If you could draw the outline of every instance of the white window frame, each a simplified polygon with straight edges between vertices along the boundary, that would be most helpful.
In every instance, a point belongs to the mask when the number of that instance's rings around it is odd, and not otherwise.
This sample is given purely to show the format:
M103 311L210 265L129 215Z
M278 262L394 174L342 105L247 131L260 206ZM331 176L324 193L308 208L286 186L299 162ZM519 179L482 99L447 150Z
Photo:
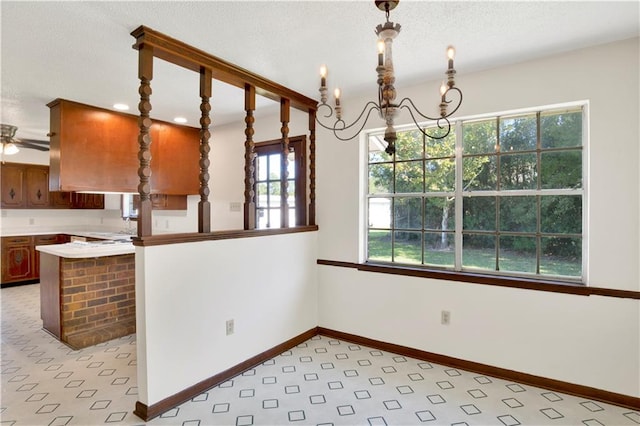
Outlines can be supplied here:
M589 100L584 100L554 104L518 109L460 117L452 121L452 131L456 131L455 154L456 171L455 206L455 268L440 268L424 265L412 265L388 262L380 262L388 267L409 268L416 267L428 270L450 271L462 274L482 274L538 280L557 279L561 282L589 284L589 264L588 260L589 250L589 155L590 149ZM582 108L582 187L577 189L543 190L517 190L513 195L529 195L534 194L557 195L564 195L573 194L582 196L582 254L581 277L554 276L509 272L462 269L463 211L462 172L462 122L507 116L564 109ZM360 145L360 206L359 259L361 263L379 263L374 261L367 261L369 204L368 183L369 146L369 136L384 133L384 128L377 128L362 132L359 139ZM483 191L483 195L491 195L504 196L506 191ZM395 126L397 131L403 131L415 129L414 125ZM423 127L435 126L435 122L418 123Z

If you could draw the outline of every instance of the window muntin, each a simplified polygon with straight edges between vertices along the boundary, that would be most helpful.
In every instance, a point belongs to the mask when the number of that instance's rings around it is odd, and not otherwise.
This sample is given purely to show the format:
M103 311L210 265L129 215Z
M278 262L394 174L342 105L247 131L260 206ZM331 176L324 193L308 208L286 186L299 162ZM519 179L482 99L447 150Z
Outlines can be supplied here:
M398 132L397 153L392 157L384 152L385 144L380 134L368 135L368 228L366 234L367 261L517 276L562 279L570 281L582 280L584 195L583 190L583 106L573 106L569 108L542 110L471 120L459 119L449 136L442 140L431 139L414 130Z

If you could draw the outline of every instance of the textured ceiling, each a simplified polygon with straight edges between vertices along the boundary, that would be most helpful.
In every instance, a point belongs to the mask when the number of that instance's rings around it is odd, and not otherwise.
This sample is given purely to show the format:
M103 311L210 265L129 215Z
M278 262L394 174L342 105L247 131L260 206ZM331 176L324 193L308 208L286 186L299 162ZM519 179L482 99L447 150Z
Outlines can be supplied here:
M1 22L1 121L19 126L18 137L44 140L49 129L48 102L59 97L107 108L118 102L128 103L135 114L138 101L137 58L130 32L140 25L144 25L264 76L310 97L317 98L318 70L323 63L328 65L330 86L339 85L346 95L375 90L375 26L384 21L384 15L369 1L149 1L15 2L3 0L0 4ZM516 1L417 1L403 0L391 14L391 20L403 26L394 46L397 86L440 78L446 67L445 50L450 43L457 47L456 68L460 79L466 73L639 35L640 19L639 2ZM190 125L197 126L199 110L198 74L155 60L151 116L165 120L181 115L188 117ZM237 89L217 83L214 87L212 118L215 125L243 116L243 96ZM276 108L272 101L259 98L258 109Z

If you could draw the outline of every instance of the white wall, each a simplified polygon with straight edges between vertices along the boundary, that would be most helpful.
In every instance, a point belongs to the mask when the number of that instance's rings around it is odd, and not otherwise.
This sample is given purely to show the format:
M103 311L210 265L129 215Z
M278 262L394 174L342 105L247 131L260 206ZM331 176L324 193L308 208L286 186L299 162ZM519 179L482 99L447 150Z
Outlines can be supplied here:
M138 378L139 401L151 405L304 332L317 325L317 291L315 271L316 253L316 231L274 236L145 247L136 248L136 287ZM225 323L229 318L235 320L235 334L225 336Z
M568 295L360 272L351 269L318 266L319 326L459 358L634 396L640 396L640 303L636 300ZM590 102L590 124L588 194L588 285L627 290L640 291L640 224L639 125L639 40L628 40L474 74L458 69L457 84L464 92L464 103L457 116L465 116L582 100ZM328 132L319 132L317 153L318 251L318 258L358 263L361 228L359 212L362 195L359 191L361 154L358 140L346 143L335 140ZM435 112L438 82L433 81L417 87L399 88L400 98L409 95L429 112ZM451 326L439 325L440 310L451 310ZM343 99L344 106L357 110L367 99Z

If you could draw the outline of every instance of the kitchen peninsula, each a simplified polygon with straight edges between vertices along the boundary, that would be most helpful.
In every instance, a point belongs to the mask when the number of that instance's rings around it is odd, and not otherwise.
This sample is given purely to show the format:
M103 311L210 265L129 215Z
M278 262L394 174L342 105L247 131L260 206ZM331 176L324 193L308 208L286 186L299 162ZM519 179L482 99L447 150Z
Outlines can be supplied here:
M116 234L110 236L105 234L100 241L75 241L64 244L48 245L35 247L40 253L40 273L41 315L43 322L43 328L74 349L78 349L130 334L135 332L135 250L128 237Z

